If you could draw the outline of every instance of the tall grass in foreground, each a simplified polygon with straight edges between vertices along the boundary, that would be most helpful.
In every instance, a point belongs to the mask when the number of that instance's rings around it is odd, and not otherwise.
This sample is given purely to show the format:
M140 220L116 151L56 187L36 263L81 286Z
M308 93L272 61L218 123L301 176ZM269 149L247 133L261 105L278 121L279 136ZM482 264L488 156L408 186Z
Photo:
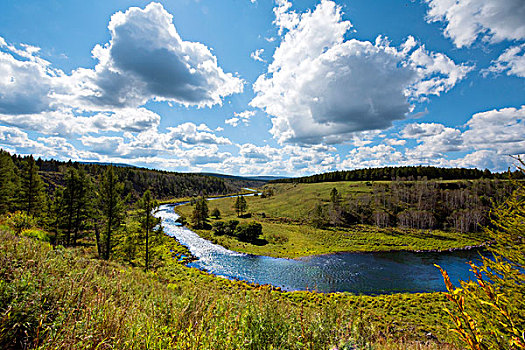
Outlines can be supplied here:
M295 304L284 298L279 298L268 288L245 288L225 287L225 283L211 282L219 279L187 275L187 268L173 266L168 279L166 274L145 273L138 269L127 268L115 263L91 259L89 250L53 248L48 244L0 230L0 348L5 349L228 349L423 349L451 348L443 345L425 344L388 339L351 308L343 308L329 301L319 308Z

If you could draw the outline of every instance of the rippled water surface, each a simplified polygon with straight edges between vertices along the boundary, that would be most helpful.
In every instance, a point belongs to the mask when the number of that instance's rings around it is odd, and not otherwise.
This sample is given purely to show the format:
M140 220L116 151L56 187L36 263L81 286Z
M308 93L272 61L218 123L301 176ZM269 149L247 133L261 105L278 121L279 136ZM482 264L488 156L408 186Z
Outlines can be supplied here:
M401 292L424 292L445 290L442 278L434 264L438 264L448 271L452 281L457 284L459 279L467 279L472 276L466 261L479 259L479 253L472 251L433 253L391 252L385 253L341 253L292 259L285 259L245 254L231 251L202 238L187 228L179 225L174 221L179 217L173 210L174 205L161 205L156 216L162 218L164 229L167 234L176 238L181 244L185 245L198 260L188 265L224 277L262 284L270 284L288 290L315 290L321 292L341 292L345 291L357 293L375 294Z

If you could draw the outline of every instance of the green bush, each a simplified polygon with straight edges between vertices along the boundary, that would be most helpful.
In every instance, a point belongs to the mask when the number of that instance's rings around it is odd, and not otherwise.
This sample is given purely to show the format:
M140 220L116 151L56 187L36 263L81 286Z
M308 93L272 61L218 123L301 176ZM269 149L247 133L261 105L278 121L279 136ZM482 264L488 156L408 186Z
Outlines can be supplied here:
M37 239L44 242L49 242L52 240L51 239L47 232L44 231L39 229L31 228L33 229L26 229L21 232L21 236L26 237Z
M253 221L248 223L242 223L237 226L235 230L235 236L240 240L250 242L257 240L262 233L262 225L257 222Z
M33 217L26 214L25 212L18 211L14 213L8 214L6 222L13 229L17 235L21 234L23 230L32 228L36 225L36 221Z

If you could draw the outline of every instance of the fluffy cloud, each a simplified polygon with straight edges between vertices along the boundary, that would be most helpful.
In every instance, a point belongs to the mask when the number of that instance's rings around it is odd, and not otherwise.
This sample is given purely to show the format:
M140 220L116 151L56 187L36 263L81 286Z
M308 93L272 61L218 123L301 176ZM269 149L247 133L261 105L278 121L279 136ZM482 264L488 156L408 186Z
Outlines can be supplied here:
M409 87L410 95L417 96L439 95L450 90L452 88L470 72L473 68L472 66L455 64L449 57L441 53L428 52L423 45L413 51L408 58L408 62L417 72L420 80ZM410 52L409 48L415 46L415 40L410 36L403 46L404 53Z
M0 144L5 145L23 148L29 148L34 149L43 146L37 142L30 139L26 133L22 131L17 128L13 127L0 126Z
M0 113L15 115L35 113L52 110L54 102L52 96L57 84L55 72L48 68L47 64L35 59L25 60L20 60L14 57L14 53L20 55L23 51L7 45L4 40L0 47L11 52L11 53L0 51ZM35 51L28 51L25 56L36 57L29 53Z
M87 151L79 151L65 139L60 137L38 138L38 141L33 140L28 134L15 127L0 126L0 148L7 150L10 152L21 154L32 154L36 157L43 157L47 158L52 157L63 160L70 159L79 160L94 159L98 159L98 155Z
M266 163L277 159L280 154L279 150L271 147L267 145L263 146L258 146L251 144L244 144L239 146L239 155L256 163Z
M505 108L498 110L493 110L480 113L474 114L471 119L467 122L468 130L464 132L463 137L466 144L478 150L485 149L490 149L500 154L520 154L525 153L525 105L520 108Z
M403 154L405 164L428 164L437 165L488 168L495 170L504 170L513 163L512 158L507 155L525 154L525 105L520 108L505 108L498 110L492 110L474 114L463 127L463 133L460 129L447 127L438 123L413 123L405 126L401 133L403 138L416 140L417 146L404 149ZM460 151L468 153L464 157L455 159L453 154ZM386 156L380 155L369 155L374 159L379 159Z
M401 119L411 110L410 99L422 98L426 95L446 92L465 76L471 67L456 64L444 55L428 52L422 45L416 49L417 43L410 36L400 49L391 47L387 39L379 36L374 43L352 39L345 41L345 35L351 27L351 22L342 20L341 10L333 1L323 0L313 11L300 14L290 11L291 4L284 0L280 0L274 11L281 34L286 32L280 45L275 52L267 74L261 75L252 87L256 95L249 105L260 108L273 117L271 133L280 143L289 142L302 144L337 143L353 138L355 133L365 130L383 129L391 126L393 121Z
M123 158L144 159L150 157L160 160L159 156L173 156L178 153L184 159L177 163L188 165L191 160L204 161L199 152L210 159L217 146L231 144L229 139L215 135L205 124L186 123L168 128L166 132L158 132L161 116L140 105L152 100L171 102L186 106L204 107L222 103L223 97L243 91L243 81L230 73L226 73L218 66L217 59L204 44L182 40L172 22L172 17L159 3L151 3L143 9L133 8L114 14L108 26L111 38L107 44L95 46L92 52L97 63L94 69L78 68L69 75L51 67L50 63L38 57L39 48L23 44L17 47L0 38L0 122L10 126L1 126L0 145L22 152L28 152L61 158L118 160ZM65 138L77 138L88 151L78 151ZM39 142L30 140L37 134L46 135L38 138ZM246 123L251 115L239 115ZM31 137L19 128L33 132Z
M471 46L479 37L484 41L493 42L499 42L505 40L520 40L525 39L525 2L522 0L425 0L429 6L427 17L428 22L445 22L444 32L445 36L451 38L457 47Z
M468 154L464 157L459 159L451 160L449 163L450 166L461 167L473 167L481 169L490 169L499 171L503 171L515 165L515 161L511 157L503 156L494 151L490 150L480 150Z
M380 167L390 165L401 165L406 159L402 152L389 145L380 144L375 146L364 146L351 150L345 160L341 164L342 168L346 169L350 169L368 167Z
M126 108L117 110L114 112L106 112L98 113L92 116L77 116L69 109L63 109L35 114L10 115L0 114L0 121L6 124L18 127L27 130L37 131L43 134L62 136L84 135L90 133L104 132L108 131L141 132L147 129L155 128L160 122L160 116L153 112L144 108Z
M172 16L159 3L151 3L143 9L133 7L124 12L118 12L113 15L108 27L112 39L105 45L96 45L92 52L98 62L94 69L78 68L69 75L50 67L50 63L38 57L38 48L26 44L20 49L8 44L3 38L0 42L0 115L30 115L66 109L115 112L119 109L126 109L125 114L151 100L172 102L187 106L204 107L222 103L223 97L243 91L243 81L230 73L225 73L218 65L217 59L204 44L182 40L172 22Z
M264 53L264 49L258 49L256 50L250 54L250 57L256 61L263 62L267 62L260 56Z
M170 143L174 141L174 140L178 140L191 145L200 144L231 144L231 141L228 139L223 137L219 137L210 132L198 131L203 129L205 130L212 131L203 124L196 126L195 124L187 122L176 127L169 127L167 128L169 132L166 134L167 140Z
M239 112L241 113L234 112L234 117L233 117L229 119L225 120L225 123L230 125L234 127L238 126L241 121L245 124L243 125L248 125L249 123L250 118L255 115L256 111L245 110L247 111Z
M520 45L511 47L506 50L493 62L494 64L487 70L495 73L499 73L506 72L507 75L515 75L519 77L525 78L525 43Z
M221 103L223 97L243 91L243 81L218 67L217 59L205 45L195 42L183 41L177 32L172 22L172 16L159 3L151 3L144 8L130 8L124 13L118 12L113 15L108 26L111 36L110 42L104 46L97 45L93 50L93 55L99 62L93 72L80 69L73 73L73 78L78 81L91 92L85 99L99 106L121 107L125 106L136 107L151 99L163 101L171 101L188 106L210 106Z

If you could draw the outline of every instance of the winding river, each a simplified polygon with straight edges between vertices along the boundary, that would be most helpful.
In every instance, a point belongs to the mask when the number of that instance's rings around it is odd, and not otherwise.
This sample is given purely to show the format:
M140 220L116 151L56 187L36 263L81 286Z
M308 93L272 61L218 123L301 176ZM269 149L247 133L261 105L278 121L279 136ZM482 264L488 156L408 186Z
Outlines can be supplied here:
M287 291L310 290L321 292L347 292L367 294L385 294L401 292L422 292L445 291L443 280L439 271L433 264L437 264L447 270L453 283L457 285L459 279L467 279L472 276L466 261L479 259L479 253L472 251L443 252L439 253L429 252L422 253L408 252L348 253L340 253L291 259L275 258L234 252L202 238L192 231L176 222L179 215L174 212L174 206L186 203L160 205L156 215L161 218L165 232L187 247L197 260L187 265L230 279L237 279L259 284L270 284Z

